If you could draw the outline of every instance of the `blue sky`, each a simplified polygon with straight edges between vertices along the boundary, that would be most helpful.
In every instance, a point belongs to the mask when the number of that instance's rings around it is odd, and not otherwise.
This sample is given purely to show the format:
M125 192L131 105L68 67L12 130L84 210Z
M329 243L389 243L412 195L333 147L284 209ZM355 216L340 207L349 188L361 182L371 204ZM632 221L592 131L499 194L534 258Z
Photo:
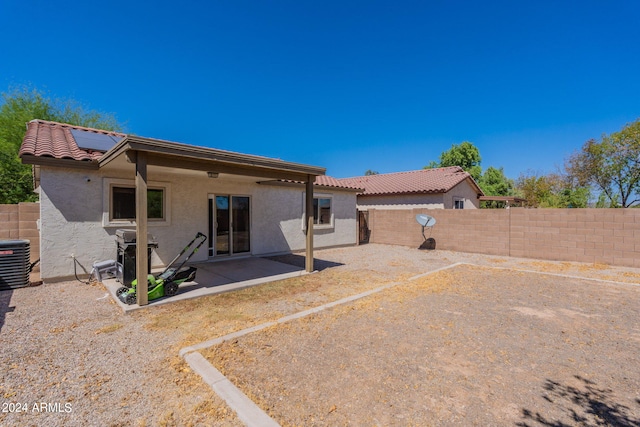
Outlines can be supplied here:
M0 2L0 33L4 41L0 56L0 90L27 83L56 97L75 99L92 109L114 113L129 132L145 136L265 156L326 167L328 175L343 177L362 175L369 168L383 173L419 169L455 144L471 140L481 151L483 168L502 166L511 179L526 171L552 172L588 139L616 131L640 116L640 2L633 0L599 1L329 1L182 1L178 2L4 0Z

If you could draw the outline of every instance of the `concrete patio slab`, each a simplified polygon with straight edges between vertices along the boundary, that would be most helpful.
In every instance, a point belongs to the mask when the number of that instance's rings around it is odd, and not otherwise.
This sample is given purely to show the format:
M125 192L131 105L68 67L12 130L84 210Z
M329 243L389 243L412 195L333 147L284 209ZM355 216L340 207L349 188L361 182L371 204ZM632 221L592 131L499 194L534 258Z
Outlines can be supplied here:
M210 295L237 290L270 282L299 276L307 274L303 268L259 257L248 257L216 262L206 262L189 264L198 268L195 281L181 284L177 295L150 301L148 305L142 307L137 304L129 305L125 304L116 297L116 290L122 286L116 279L106 279L103 283L115 301L125 313L149 307Z

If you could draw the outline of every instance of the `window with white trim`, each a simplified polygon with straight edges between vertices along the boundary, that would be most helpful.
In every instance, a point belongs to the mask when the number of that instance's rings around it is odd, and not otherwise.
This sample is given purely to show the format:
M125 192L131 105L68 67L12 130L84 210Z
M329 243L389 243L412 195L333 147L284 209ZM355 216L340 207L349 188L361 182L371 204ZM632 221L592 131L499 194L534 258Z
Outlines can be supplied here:
M332 209L332 199L329 197L314 197L313 202L313 207L314 225L331 225Z
M329 229L334 227L333 196L331 193L315 193L313 199L313 219L314 229ZM302 229L306 230L305 209L306 197L304 191L302 194L302 207L303 211L302 224Z
M129 179L111 178L103 178L103 227L120 227L124 225L135 225L136 210L135 195L136 190L134 181ZM147 217L150 225L159 226L167 226L171 224L171 182L151 181L148 183L147 196Z
M454 201L454 209L464 209L464 199L455 198Z

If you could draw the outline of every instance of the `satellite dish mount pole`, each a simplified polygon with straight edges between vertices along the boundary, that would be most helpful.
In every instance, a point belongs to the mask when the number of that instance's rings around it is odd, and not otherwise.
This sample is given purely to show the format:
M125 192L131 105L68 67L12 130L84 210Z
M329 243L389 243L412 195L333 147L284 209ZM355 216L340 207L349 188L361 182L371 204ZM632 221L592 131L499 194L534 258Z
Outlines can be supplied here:
M426 247L426 243L430 240L434 239L427 239L425 233L425 227L429 227L431 231L436 222L435 218L425 214L417 214L416 217L416 221L421 225L422 229L422 234L424 241L420 248Z

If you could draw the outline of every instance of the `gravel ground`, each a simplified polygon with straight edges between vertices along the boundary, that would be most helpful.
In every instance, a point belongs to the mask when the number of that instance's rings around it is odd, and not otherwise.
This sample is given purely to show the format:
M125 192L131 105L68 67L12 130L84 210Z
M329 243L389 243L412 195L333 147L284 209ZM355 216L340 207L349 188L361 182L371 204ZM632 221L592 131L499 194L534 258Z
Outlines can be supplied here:
M502 271L498 275L494 269L460 266L344 306L231 341L205 351L204 356L283 426L394 425L550 425L554 426L589 425L640 426L640 371L636 357L640 352L640 288L625 285L606 285L539 274Z
M171 333L156 333L145 328L145 315L124 315L108 296L101 285L87 285L76 282L63 282L0 293L1 359L3 368L0 374L0 401L3 405L0 414L0 426L134 426L157 425L207 425L206 416L227 410L225 406L208 388L181 371L182 363L176 356L178 349L173 347L181 338ZM226 425L223 420L216 425Z
M319 250L314 251L316 257L315 268L319 270L330 268L342 271L352 271L373 272L377 275L390 281L406 278L459 262L485 266L534 271L623 282L640 283L640 268L615 267L603 264L594 264L553 261L545 261L530 259L436 250L418 250L410 247L374 244L360 246ZM272 258L278 261L285 262L304 267L304 256L292 254Z
M226 406L177 356L178 349L190 342L184 331L172 326L182 308L192 307L193 303L185 302L124 315L110 299L101 285L85 285L78 282L65 282L0 292L0 404L0 425L60 426L241 425ZM365 245L359 247L316 250L316 266L322 272L306 277L322 283L324 275L373 278L369 286L374 287L383 282L403 280L415 275L457 262L469 262L487 266L539 270L619 281L640 282L640 270L571 263L557 263L441 251L423 251L397 246ZM364 289L347 279L339 283L340 288L329 292L320 286L286 303L262 304L261 311L272 309L280 315L325 302L328 296L356 294ZM442 309L432 311L433 318L423 320L424 324L452 324L448 337L471 337L461 321L463 309L448 310L442 301ZM629 346L638 353L638 325L616 320L616 329L604 331L610 336L627 331L629 342L604 340L615 349ZM356 328L335 323L335 338L323 345L344 350L344 341L340 337L341 329L359 331L359 335L372 336L368 327L377 332L381 325L367 321ZM348 423L346 407L332 402L327 410L321 403L329 403L328 397L318 395L314 402L322 407L313 417L340 416L341 423ZM580 302L583 282L572 282L575 289L564 286L555 291L553 279L547 286L552 295L547 305L570 294ZM586 387L592 385L548 372L550 392L565 393L576 381ZM534 325L544 317L509 310L508 314L528 325ZM616 391L616 383L594 375L583 377L605 392L607 387ZM387 418L377 419L383 424L409 425L410 418L393 418L402 412L391 410ZM306 409L301 415L285 410L281 416L292 423L307 424ZM560 319L588 319L580 315L570 316L556 307L552 324L561 324ZM236 330L255 324L256 319L245 315L232 324ZM620 302L637 300L637 294L625 287L619 291ZM377 395L375 385L364 383L357 393ZM544 314L547 307L524 304L526 298L520 297L519 307L530 308ZM277 257L277 260L297 264L304 260L299 255ZM457 399L461 389L451 387L449 399L442 404L446 407ZM491 291L496 300L501 294L490 286L473 291L480 295ZM424 399L432 399L427 383L410 383L422 388ZM220 330L214 328L197 333L212 338L220 335ZM378 350L403 347L380 340ZM637 381L637 370L626 366L630 381ZM346 364L362 363L356 351ZM485 340L506 339L491 334L489 327ZM584 307L574 311L590 315L592 308ZM403 366L395 363L387 367L390 373ZM203 299L199 309L206 310L209 299ZM610 312L599 314L596 319L609 319ZM449 353L439 353L442 360L453 358ZM436 349L443 343L435 340L429 348ZM441 414L442 420L452 419L445 410ZM378 337L393 336L393 328ZM281 369L289 369L288 361L283 359ZM361 353L365 354L375 350L364 346ZM429 310L418 307L415 316ZM291 352L304 353L303 346L298 350L292 347ZM539 391L545 384L531 383ZM520 284L525 288L530 285L528 279ZM491 277L503 276L492 270ZM476 360L459 362L475 365ZM381 376L375 384L386 381ZM491 415L478 420L492 420ZM528 407L533 412L537 404ZM582 325L584 331L592 326ZM535 351L522 348L520 352Z

